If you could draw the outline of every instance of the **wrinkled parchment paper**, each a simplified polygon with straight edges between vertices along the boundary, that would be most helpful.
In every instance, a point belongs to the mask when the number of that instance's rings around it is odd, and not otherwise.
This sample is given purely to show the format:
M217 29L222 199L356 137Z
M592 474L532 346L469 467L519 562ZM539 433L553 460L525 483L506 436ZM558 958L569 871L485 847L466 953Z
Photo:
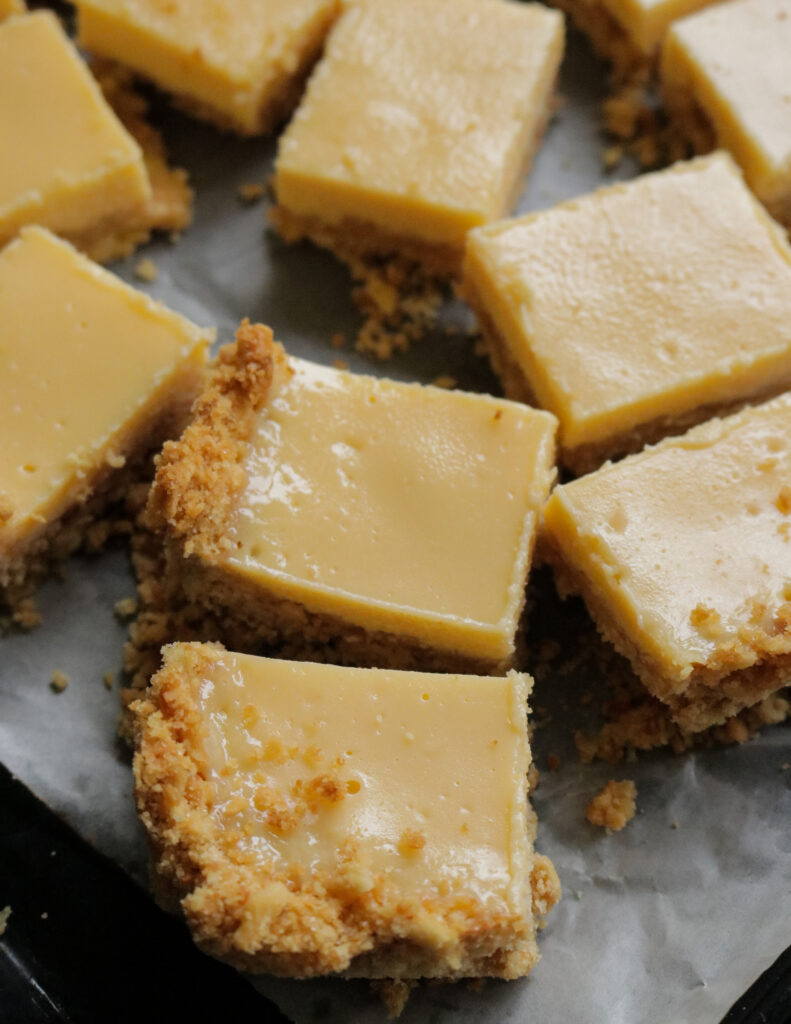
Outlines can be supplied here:
M533 702L550 710L549 720L536 731L533 751L542 770L550 751L562 759L558 772L544 771L534 800L540 819L539 848L555 860L565 897L551 915L541 941L543 959L527 982L489 983L478 993L463 985L420 988L412 997L402 1019L408 1024L506 1024L510 1023L712 1024L791 941L791 769L791 727L775 727L744 746L676 757L663 751L618 768L580 765L572 748L571 729L589 719L574 698L584 689L601 689L602 679L550 676L537 684ZM470 391L497 388L490 372L463 335L430 339L385 365L330 348L329 337L341 330L351 339L356 322L345 272L330 256L307 247L286 248L263 229L263 205L243 206L236 195L239 184L264 181L271 173L272 141L241 142L168 112L164 127L174 158L189 169L198 194L194 225L174 248L162 242L147 249L159 268L158 280L143 288L202 325L216 324L223 342L243 315L269 323L292 352L327 364L341 354L352 368L425 381L448 374ZM146 853L133 810L128 753L115 737L119 695L102 684L104 672L119 673L125 629L113 618L113 603L135 593L126 555L119 548L96 558L72 559L67 580L47 582L39 594L45 624L31 633L0 638L0 760L92 843L144 882ZM565 102L547 136L520 209L542 208L602 184L596 117L604 76L578 39L571 39L561 87ZM363 982L300 982L260 979L254 983L296 1022L382 1022L385 1014ZM609 836L584 821L585 805L610 776L637 781L639 814L622 833ZM72 680L64 693L54 694L47 684L57 668ZM559 619L557 639L570 652L576 640ZM130 281L139 256L115 268Z

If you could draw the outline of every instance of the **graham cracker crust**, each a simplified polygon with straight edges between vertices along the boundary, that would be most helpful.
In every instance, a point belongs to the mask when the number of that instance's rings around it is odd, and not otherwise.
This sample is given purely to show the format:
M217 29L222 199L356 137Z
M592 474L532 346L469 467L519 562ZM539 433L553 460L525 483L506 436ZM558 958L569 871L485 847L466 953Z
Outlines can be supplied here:
M742 712L777 695L791 681L791 601L781 606L775 619L775 631L769 632L756 621L745 623L735 636L724 636L715 654L706 665L697 665L682 689L667 678L662 666L646 656L623 631L617 618L586 574L571 564L545 533L540 540L540 558L552 566L558 593L564 598L575 593L581 596L600 635L628 660L646 690L665 705L672 720L684 734L694 734L726 723Z
M146 698L133 705L136 752L134 762L136 803L150 842L158 895L168 908L180 907L199 947L242 970L296 977L327 975L386 979L486 977L516 978L525 975L537 961L536 927L560 896L556 871L546 858L534 854L531 872L531 904L521 912L487 908L472 894L452 894L425 899L402 891L366 864L364 853L351 836L340 846L333 871L299 871L261 861L239 849L238 834L219 825L213 810L213 790L203 745L202 719L197 702L197 687L207 659L220 656L220 650L195 644L180 660L165 651L165 665L154 678ZM325 779L316 790L342 800L345 789ZM532 840L536 820L531 811L528 825Z
M559 443L559 462L577 477L594 471L607 461L615 461L627 455L639 452L648 445L656 443L667 437L681 435L692 427L716 417L727 416L753 404L759 404L784 392L791 386L791 377L773 381L769 387L756 393L731 401L708 403L678 414L660 416L611 437L569 448L565 446L561 427ZM537 408L541 407L522 368L514 358L503 334L487 311L475 287L468 279L465 283L465 299L475 315L480 327L483 345L493 370L501 382L506 397Z

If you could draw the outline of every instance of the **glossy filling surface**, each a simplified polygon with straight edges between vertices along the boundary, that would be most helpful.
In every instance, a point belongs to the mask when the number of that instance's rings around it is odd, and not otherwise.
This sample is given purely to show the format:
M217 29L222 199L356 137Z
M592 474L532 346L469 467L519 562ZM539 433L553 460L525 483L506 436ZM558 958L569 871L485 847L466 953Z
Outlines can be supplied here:
M546 414L492 398L397 383L328 369L295 358L278 367L267 407L259 419L245 464L248 479L232 528L239 549L230 564L283 595L377 628L401 629L427 639L457 637L459 642L482 652L508 651L521 601L537 514L552 481L554 420Z
M747 181L767 202L783 191L791 192L791 43L791 0L734 0L726 4L718 4L674 26L663 52L662 73L665 84L690 92L713 125L720 145L728 149L743 168Z
M349 8L330 35L325 56L310 81L305 98L281 141L276 166L276 189L279 203L291 212L333 223L348 217L370 221L394 233L461 245L467 228L505 214L515 200L526 148L548 113L546 107L563 48L562 17L536 4L470 0L366 0Z
M51 13L42 12L7 20L0 28L0 242L5 241L20 223L42 221L55 230L74 233L117 214L135 210L146 202L151 192L139 148L104 100L97 84Z
M514 673L499 678L345 669L223 653L206 671L200 686L199 706L206 723L205 748L215 797L212 812L218 828L236 830L242 849L279 868L296 864L318 875L335 870L339 854L353 841L355 857L372 878L383 878L419 898L467 892L487 906L521 910L529 887L530 849L526 827L526 775L529 759L526 730L527 679Z
M777 620L791 609L791 396L785 396L735 416L705 424L676 439L555 490L546 510L547 527L569 562L587 576L637 646L665 665L670 680L680 688L696 666L707 664L720 652L728 651L732 669L746 668L758 659L751 635L772 636L782 629Z
M562 446L571 448L620 434L662 416L673 417L702 405L722 403L791 381L791 249L779 228L751 196L730 158L717 154L587 196L546 211L479 229L469 237L465 273L541 404L560 418Z
M58 513L62 504L101 458L117 456L110 448L115 437L129 429L179 366L189 360L202 363L210 335L123 283L41 228L28 228L0 254L0 440L0 494L14 511L7 524L18 534Z

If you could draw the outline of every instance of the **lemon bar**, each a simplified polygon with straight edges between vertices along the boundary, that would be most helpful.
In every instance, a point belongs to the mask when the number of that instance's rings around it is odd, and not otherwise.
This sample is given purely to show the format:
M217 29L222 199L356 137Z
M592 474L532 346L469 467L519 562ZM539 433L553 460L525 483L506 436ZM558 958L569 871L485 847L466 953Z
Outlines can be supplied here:
M534 852L535 817L528 801L527 700L532 679L513 672L503 678L346 668L233 654L215 646L195 643L169 646L146 699L137 704L136 800L152 846L156 886L162 901L182 908L196 941L206 951L245 970L305 977L339 972L348 977L389 978L519 977L528 973L537 960L536 925L561 895L552 863Z
M146 470L146 456L181 429L200 382L210 334L130 288L42 228L28 227L0 253L0 586L0 602L14 607L52 562L61 559L81 543L89 526Z
M277 642L291 656L385 667L476 666L476 671L500 670L511 665L539 512L554 478L554 417L504 400L350 374L286 356L265 326L244 324L234 344L226 347L195 408L195 417L180 440L164 447L149 503L150 520L166 539L171 567L192 599L204 604L228 630L239 624L247 631L246 650Z
M675 720L687 731L697 731L723 721L789 683L791 679L791 393L764 404L696 427L687 433L555 490L545 508L542 544L554 564L560 592L581 593L602 635L629 659L648 691L668 705Z
M304 98L280 142L275 168L276 226L289 242L305 236L345 257L398 254L439 274L457 273L462 258L464 235L472 227L506 215L514 205L551 110L554 84L564 45L562 16L539 5L499 0L363 0L349 5L330 35L324 57L310 79Z
M791 0L735 0L726 4L719 4L677 23L668 35L662 51L661 72L664 102L675 127L700 151L719 146L728 150L742 169L748 184L776 218L791 229L791 41Z
M607 459L633 451L746 401L766 397L791 387L791 249L784 233L749 192L730 157L718 153L585 196L551 209L478 229L469 235L464 274L464 293L479 317L494 366L509 397L532 402L555 413L560 422L561 460L574 472L587 472Z
M340 0L168 0L75 0L78 11L78 40L86 50L125 65L172 94L191 111L223 127L244 135L261 134L274 128L295 106L306 76L321 51L326 33L340 10Z
M98 86L50 11L7 19L0 27L0 246L10 240L24 224L38 223L66 237L84 251L102 245L107 236L127 232L141 224L152 193L140 149L121 124L103 98Z

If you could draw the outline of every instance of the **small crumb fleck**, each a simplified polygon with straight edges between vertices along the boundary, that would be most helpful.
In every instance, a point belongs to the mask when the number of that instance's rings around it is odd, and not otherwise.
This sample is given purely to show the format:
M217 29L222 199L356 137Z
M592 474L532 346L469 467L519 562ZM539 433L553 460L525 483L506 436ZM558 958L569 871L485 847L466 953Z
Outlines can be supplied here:
M337 332L332 335L330 342L331 346L336 349L341 349L345 347L346 341L345 335L341 332Z
M449 375L438 375L433 381L434 386L445 389L450 390L454 389L458 383L456 379Z
M676 820L671 823L671 828L675 830L678 830L680 826L678 820Z
M106 689L111 690L114 684L114 673L107 671L109 672L104 673L103 678L104 685Z
M128 597L122 599L115 603L114 608L114 613L119 619L123 620L132 618L137 612L138 608L138 603L135 597Z
M783 486L778 495L776 501L776 505L779 511L784 515L789 515L791 512L791 487L787 486Z
M47 920L48 918L48 913L45 911L40 915L42 920Z
M50 686L53 692L60 693L64 691L69 684L70 680L68 675L59 670L55 670L52 675L50 682Z
M108 452L105 459L106 463L112 468L119 469L125 465L126 461L125 456L112 452Z
M624 156L625 151L623 145L616 144L604 149L602 153L602 162L603 166L606 171L611 171L620 163Z
M150 258L147 257L140 260L135 267L134 272L135 279L149 283L154 282L158 276L158 268L155 262Z
M556 772L559 768L561 763L558 754L550 753L547 757L547 766L550 772Z
M620 831L633 817L636 810L636 786L632 780L626 780L620 781L610 780L600 792L595 796L586 809L586 817L591 824L609 829L613 831Z
M10 915L11 917L12 910L10 906L7 906L0 910L0 937L5 933Z
M791 766L788 762L781 764L779 771L781 772L787 772Z
M410 829L405 829L402 833L399 840L398 847L399 851L403 854L415 854L424 848L426 844L426 839L424 834L418 830Z
M348 370L349 366L348 362L344 358L336 357L333 361L333 368L340 370Z
M266 184L262 182L251 182L240 185L237 191L237 196L244 204L253 204L257 202L265 196L267 189Z

